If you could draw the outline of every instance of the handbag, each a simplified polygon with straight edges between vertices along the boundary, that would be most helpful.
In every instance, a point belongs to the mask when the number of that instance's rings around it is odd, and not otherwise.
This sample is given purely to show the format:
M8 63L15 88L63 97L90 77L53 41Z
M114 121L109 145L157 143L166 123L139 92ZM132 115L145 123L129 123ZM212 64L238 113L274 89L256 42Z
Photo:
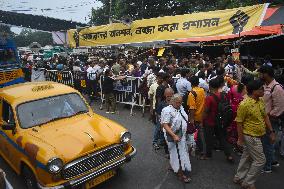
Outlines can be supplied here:
M182 124L179 129L174 132L175 134L176 135L181 138L182 136L182 126L181 128ZM166 140L169 142L174 142L173 138L167 131L166 133Z
M173 138L170 134L166 132L166 140L169 142L174 142ZM181 138L182 136L182 129L180 128L174 133Z
M187 125L187 129L186 133L188 134L192 134L196 132L196 128L194 124L189 122L189 121L186 120L186 119L180 111L180 113L181 115L184 120L186 121Z

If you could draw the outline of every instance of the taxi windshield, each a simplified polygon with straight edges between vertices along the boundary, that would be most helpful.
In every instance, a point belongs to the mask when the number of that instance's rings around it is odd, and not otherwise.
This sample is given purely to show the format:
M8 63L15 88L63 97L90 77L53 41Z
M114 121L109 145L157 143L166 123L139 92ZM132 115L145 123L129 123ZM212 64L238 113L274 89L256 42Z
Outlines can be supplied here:
M80 114L88 112L88 108L83 100L79 95L75 93L70 93L72 94L67 94L58 96L54 96L46 98L28 102L21 104L17 107L17 113L19 121L20 126L25 129L44 124L60 119L74 116Z

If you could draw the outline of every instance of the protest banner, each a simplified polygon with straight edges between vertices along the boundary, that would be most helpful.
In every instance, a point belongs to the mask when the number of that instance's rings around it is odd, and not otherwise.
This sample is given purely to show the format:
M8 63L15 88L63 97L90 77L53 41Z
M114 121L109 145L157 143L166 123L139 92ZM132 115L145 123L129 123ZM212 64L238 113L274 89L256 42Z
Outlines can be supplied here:
M82 46L91 46L123 44L168 40L172 40L193 37L216 36L220 35L237 34L241 32L250 30L254 27L260 25L263 19L268 4L261 4L252 6L230 9L196 13L181 15L161 17L134 21L130 26L120 23L114 23L106 25L83 28L69 30L68 33L69 44L71 47Z

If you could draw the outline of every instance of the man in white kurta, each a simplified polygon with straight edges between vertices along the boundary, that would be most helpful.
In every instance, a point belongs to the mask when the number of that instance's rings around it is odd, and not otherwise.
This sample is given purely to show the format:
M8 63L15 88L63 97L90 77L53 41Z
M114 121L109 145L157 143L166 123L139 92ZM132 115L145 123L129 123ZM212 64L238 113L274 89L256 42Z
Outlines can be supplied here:
M191 165L189 157L188 148L186 141L186 136L187 124L185 120L186 119L188 119L188 115L185 112L182 106L181 106L179 110L178 110L171 105L169 105L162 110L161 117L161 124L166 124L170 125L171 128L174 133L181 128L182 130L182 135L179 142L177 142L179 151L180 161L178 157L178 153L175 142L167 142L168 147L170 155L170 164L172 168L175 173L178 173L180 166L183 172L190 172L191 170ZM166 140L167 140L166 131L167 130L163 129L164 135ZM184 118L180 115L183 114ZM180 163L178 163L181 162L181 166Z

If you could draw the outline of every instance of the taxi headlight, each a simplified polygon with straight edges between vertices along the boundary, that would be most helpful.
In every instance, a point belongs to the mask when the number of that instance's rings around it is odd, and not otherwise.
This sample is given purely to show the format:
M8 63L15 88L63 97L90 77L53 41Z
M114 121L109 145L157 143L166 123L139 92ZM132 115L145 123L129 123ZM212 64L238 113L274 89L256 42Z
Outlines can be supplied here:
M121 143L126 144L130 142L131 140L131 133L129 132L122 132L121 134L120 141Z
M48 171L52 174L56 174L60 172L62 170L63 166L63 161L61 159L57 158L53 158L49 160L47 164Z

